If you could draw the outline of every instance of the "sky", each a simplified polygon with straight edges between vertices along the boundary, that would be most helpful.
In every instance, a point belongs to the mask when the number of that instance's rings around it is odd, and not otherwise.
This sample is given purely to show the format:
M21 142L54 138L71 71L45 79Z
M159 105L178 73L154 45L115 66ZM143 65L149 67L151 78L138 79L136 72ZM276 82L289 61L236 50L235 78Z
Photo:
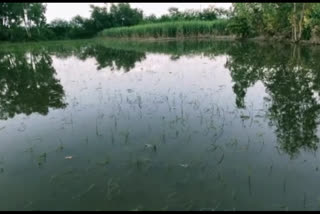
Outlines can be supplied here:
M90 14L90 4L103 7L104 3L47 3L47 7L46 16L48 23L55 19L59 18L67 20L71 20L71 18L77 15L89 18ZM206 8L210 5L214 5L217 7L221 7L226 9L230 7L232 3L130 3L131 7L138 8L142 9L145 15L155 14L156 16L160 16L167 13L169 7L176 7L180 10L191 9L202 9Z

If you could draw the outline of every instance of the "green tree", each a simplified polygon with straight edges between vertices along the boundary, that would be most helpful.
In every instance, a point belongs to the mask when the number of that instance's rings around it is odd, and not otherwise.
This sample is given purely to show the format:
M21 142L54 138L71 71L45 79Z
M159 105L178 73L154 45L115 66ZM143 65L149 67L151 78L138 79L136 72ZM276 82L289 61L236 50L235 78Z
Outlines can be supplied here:
M102 30L108 28L112 27L113 23L112 22L112 16L107 10L107 6L103 7L99 7L92 5L91 6L91 16L92 24L94 25L95 29L97 32Z
M60 19L54 19L50 24L50 28L54 33L56 38L59 39L63 39L68 38L70 31L70 25L67 21Z
M46 5L41 3L0 3L0 19L1 37L6 37L5 38L13 40L23 36L21 31L22 29L26 32L27 38L32 39L31 28L35 28L39 36L40 32L40 28L45 25L46 21L45 17Z
M117 4L112 4L110 9L110 13L112 17L112 19L114 26L112 27L126 26L130 26L139 24L143 19L143 13L141 10L137 9L133 9L131 8L129 3L119 3L116 5Z

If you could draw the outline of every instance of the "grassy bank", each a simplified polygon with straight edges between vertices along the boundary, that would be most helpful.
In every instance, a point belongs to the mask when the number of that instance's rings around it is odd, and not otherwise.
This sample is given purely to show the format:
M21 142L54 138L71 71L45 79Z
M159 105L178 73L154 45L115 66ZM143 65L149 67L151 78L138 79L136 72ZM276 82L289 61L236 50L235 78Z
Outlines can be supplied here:
M104 37L123 38L164 38L187 37L192 37L215 36L221 36L230 35L230 34L227 28L227 20L217 20L213 21L183 21L169 22L150 24L139 25L128 27L111 28L102 31L99 35Z

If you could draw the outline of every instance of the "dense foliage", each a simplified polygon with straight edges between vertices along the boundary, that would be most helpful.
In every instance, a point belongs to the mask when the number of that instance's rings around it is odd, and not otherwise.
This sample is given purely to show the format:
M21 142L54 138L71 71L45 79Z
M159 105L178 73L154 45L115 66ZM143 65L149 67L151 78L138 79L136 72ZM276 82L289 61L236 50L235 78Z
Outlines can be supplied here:
M153 14L144 18L143 23L160 23L174 21L189 21L193 20L202 21L210 21L222 18L226 18L230 16L231 12L231 11L219 8L216 8L212 6L209 6L208 8L201 10L197 10L193 9L191 10L179 11L179 9L174 7L169 8L168 11L170 13L162 15L158 18Z
M44 4L40 3L5 3L1 2L0 5L0 39L3 40L20 41L24 39L30 39L34 36L35 37L39 37L41 33L43 33L46 26L45 12L46 8Z
M229 27L231 31L241 37L260 36L290 39L295 42L302 40L316 39L316 37L319 33L320 15L320 3L234 3Z
M220 19L224 19L223 25L212 25L210 29L205 29L206 35L227 35L232 34L240 38L260 37L291 40L294 42L298 42L302 40L310 40L314 42L320 43L320 3L233 3L231 10L224 10L210 7L202 11L189 10L181 12L176 8L170 8L169 13L158 18L153 15L147 17L142 21L148 25L143 25L111 29L105 29L101 34L106 36L135 37L158 37L162 35L165 37L175 37L180 33L168 33L171 32L178 32L181 27L182 23L186 22L199 21L196 25L201 26L207 25L203 21L214 21ZM192 26L187 34L183 33L184 36L204 35L198 31L197 26ZM160 31L165 33L159 33Z
M99 7L91 5L91 13L90 18L85 18L80 16L76 16L70 21L59 19L54 19L51 23L47 23L45 17L46 5L41 3L0 3L0 10L1 27L0 40L9 41L44 40L88 38L95 36L99 32L105 29L127 26L126 27L142 24L147 24L165 22L188 21L210 21L229 16L229 11L222 9L212 7L202 10L192 10L180 11L176 8L170 8L169 13L157 18L155 15L145 16L141 10L131 8L129 3L107 4L103 7ZM199 29L203 26L202 24Z
M107 5L103 7L98 7L91 5L91 14L90 18L85 18L80 16L76 16L70 21L66 21L61 19L57 19L48 24L45 19L46 5L42 3L0 3L0 40L13 41L36 40L68 39L85 38L93 37L98 32L106 28L135 25L139 23L143 20L143 12L138 9L132 9L128 3L111 4L111 5L108 11Z
M241 38L260 36L283 39L289 39L295 42L303 40L320 41L320 3L234 3L230 10L219 9L212 6L202 10L190 10L180 11L176 7L169 8L168 13L158 17L154 15L144 16L142 10L131 8L129 3L107 4L103 7L91 6L91 14L89 18L85 18L80 16L76 16L69 21L57 19L48 24L45 17L46 8L46 4L40 3L0 3L0 41L29 41L67 39L77 39L90 38L95 36L102 31L104 35L120 35L130 37L131 34L138 35L145 33L149 36L158 37L158 31L165 32L164 36L171 34L178 35L181 30L181 26L188 22L188 29L183 29L183 36L195 35L202 34L200 29L205 29L206 32L215 32L219 31L219 35L226 33L227 36L231 33ZM219 24L212 24L212 29L203 28L209 22ZM132 32L128 30L130 26L134 26Z

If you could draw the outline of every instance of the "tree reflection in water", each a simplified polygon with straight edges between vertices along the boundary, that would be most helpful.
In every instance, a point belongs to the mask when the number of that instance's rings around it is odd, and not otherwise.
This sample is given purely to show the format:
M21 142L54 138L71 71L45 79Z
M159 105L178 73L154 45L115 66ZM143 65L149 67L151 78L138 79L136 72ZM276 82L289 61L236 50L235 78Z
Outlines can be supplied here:
M144 60L146 57L144 52L128 51L129 50L114 49L105 47L102 45L95 45L85 49L84 51L80 52L80 54L75 54L81 59L85 59L89 57L93 57L97 60L98 65L97 69L100 70L107 67L111 67L112 70L115 69L119 70L123 68L126 73L135 67L135 63Z
M145 59L145 51L170 54L172 60L178 60L180 56L202 54L206 56L213 57L223 54L227 55L228 59L225 67L229 69L232 79L234 83L233 90L236 95L236 104L238 108L245 108L245 103L244 99L248 88L253 86L257 81L261 81L265 86L271 98L268 109L271 122L270 124L276 127L276 132L281 149L293 157L298 154L301 148L305 149L316 150L318 145L319 139L316 132L318 123L317 119L320 111L320 106L317 100L320 89L320 77L318 69L320 66L319 58L320 52L310 47L302 47L294 45L281 45L259 44L247 42L243 43L199 41L189 41L175 42L171 41L162 43L142 43L136 46L137 51L108 48L101 45L95 45L78 52L77 56L82 59L89 57L95 57L98 63L98 70L108 66L112 68L115 64L118 69L124 68L127 72L134 67L137 61L141 61Z
M320 110L318 98L320 89L320 60L320 50L309 46L259 44L247 42L243 43L239 42L183 41L175 42L168 42L135 44L134 48L130 49L129 45L125 48L113 47L103 44L87 44L67 47L60 46L45 48L40 52L16 53L0 53L0 119L7 119L17 114L24 113L28 115L34 112L42 114L48 114L48 108L63 108L67 105L63 101L64 93L63 88L54 76L55 72L49 53L59 58L65 58L73 55L82 60L93 57L97 60L97 70L108 67L119 70L123 69L127 72L134 68L136 63L146 59L146 51L150 52L170 54L172 60L179 60L179 56L201 54L205 56L214 57L222 54L227 56L225 67L229 69L233 83L233 90L236 95L235 102L238 108L245 108L245 98L247 89L253 86L256 82L260 81L264 84L271 99L268 103L268 116L270 120L270 124L276 128L276 133L281 149L293 157L299 153L300 149L308 149L315 151L318 147L319 139L317 135L318 118Z
M318 146L319 139L317 135L318 116L320 111L320 106L317 97L319 97L319 64L316 54L311 54L312 50L307 47L303 47L287 45L279 47L265 46L245 44L241 44L229 52L230 56L225 66L230 70L234 84L233 88L234 92L237 96L236 103L239 108L245 108L244 98L249 87L254 85L258 81L263 82L271 99L269 106L269 116L271 120L271 124L276 127L276 132L281 149L293 157L298 154L301 148L305 149L316 150Z
M55 77L55 71L52 65L52 59L46 52L11 52L9 53L0 53L0 119L6 119L14 117L15 115L23 113L27 115L34 113L38 113L44 115L48 114L49 108L63 108L67 105L64 102L64 91L62 86L59 81Z

